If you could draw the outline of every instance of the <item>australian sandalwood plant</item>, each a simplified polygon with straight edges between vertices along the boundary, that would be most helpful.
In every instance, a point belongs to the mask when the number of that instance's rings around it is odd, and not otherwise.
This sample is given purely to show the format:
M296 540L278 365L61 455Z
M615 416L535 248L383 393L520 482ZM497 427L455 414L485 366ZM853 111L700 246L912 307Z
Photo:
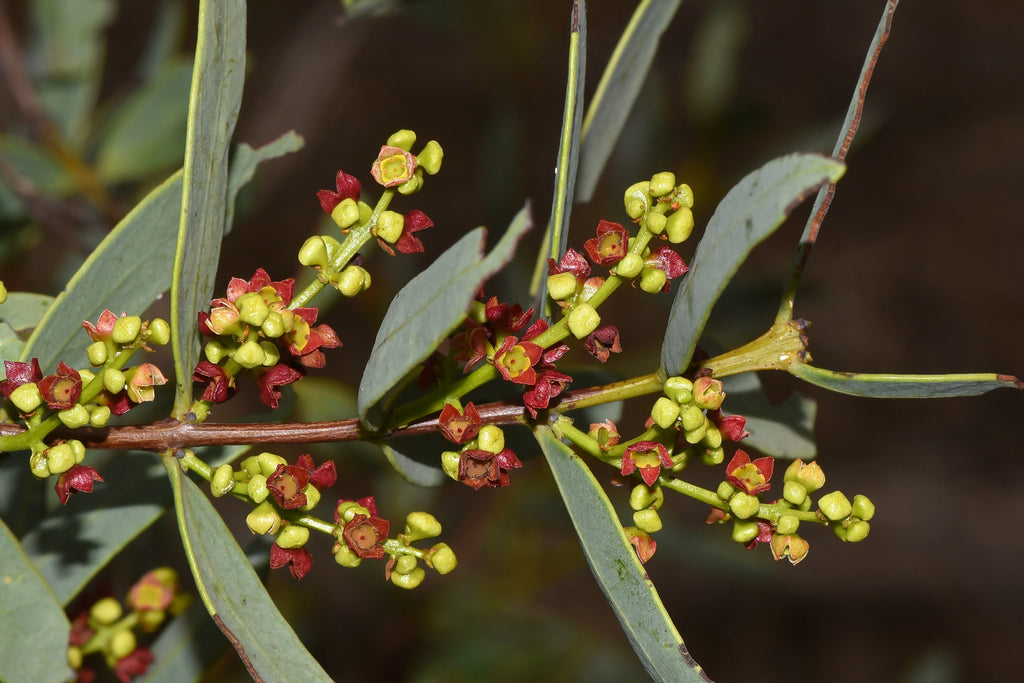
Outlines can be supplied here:
M867 88L891 29L896 1L886 2L832 153L787 153L752 170L711 207L698 182L671 168L653 167L614 191L596 225L572 217L573 205L592 198L679 1L640 1L588 102L584 100L588 8L583 0L568 1L568 76L558 149L540 150L556 163L550 215L527 203L502 230L471 229L443 250L431 238L450 218L419 203L459 163L428 130L374 130L376 157L337 159L338 171L293 201L320 205L321 223L284 229L262 251L292 254L293 272L275 272L257 259L238 272L217 274L241 194L262 164L303 147L292 131L257 149L234 139L246 73L246 4L241 0L200 0L193 64L168 59L152 77L188 100L182 168L146 190L132 210L121 211L111 189L149 179L167 161L125 148L118 137L147 126L147 93L125 105L96 140L76 127L74 99L95 97L19 71L16 45L5 15L5 76L30 129L0 140L0 168L13 202L13 222L46 222L65 204L46 195L39 163L64 175L92 213L111 224L59 290L37 293L0 286L0 357L4 362L0 432L0 679L6 681L197 680L232 646L247 674L264 681L348 680L366 670L327 668L302 644L310 630L285 618L264 584L287 576L309 603L324 589L343 594L367 575L394 585L386 604L315 616L329 637L358 639L377 612L400 625L405 602L441 583L478 582L459 563L467 537L503 538L505 523L486 514L447 515L441 498L376 492L362 470L390 468L406 482L435 491L466 490L482 499L513 495L520 478L551 476L597 584L649 677L666 681L711 680L683 639L645 567L680 557L665 511L688 509L708 526L692 533L730 540L776 572L832 552L842 543L870 546L872 525L885 525L889 511L832 474L827 453L815 459L812 401L794 396L781 405L765 399L757 373L776 371L830 391L868 397L925 398L967 396L1024 385L1009 374L871 374L830 370L811 362L809 322L797 317L796 293L840 178L863 112ZM778 308L764 312L764 334L731 349L705 333L712 309L751 251L814 198ZM382 287L379 273L423 254L425 267L396 291L386 291L377 329L347 323L354 308ZM148 564L130 542L165 518L175 519L181 549ZM337 363L364 368L354 392L322 378ZM630 308L651 297L671 302L664 321L630 315ZM399 3L345 2L353 17ZM331 419L303 420L302 401L328 408ZM660 354L641 353L636 331L660 344ZM100 56L82 53L76 66L95 70ZM382 677L418 679L407 667ZM111 7L99 2L93 31ZM447 680L472 679L473 673L450 671ZM57 22L37 3L36 20Z

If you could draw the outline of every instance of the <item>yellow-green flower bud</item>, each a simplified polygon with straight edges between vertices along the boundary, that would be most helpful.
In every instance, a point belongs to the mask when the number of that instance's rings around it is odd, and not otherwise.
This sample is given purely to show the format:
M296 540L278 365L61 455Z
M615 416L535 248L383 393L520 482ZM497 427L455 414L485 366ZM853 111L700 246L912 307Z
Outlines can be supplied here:
M505 447L505 439L503 430L495 425L484 425L479 431L477 438L479 449L496 454L501 452Z
M2 281L0 281L0 304L5 303L8 297L8 291L6 287Z
M251 476L262 473L262 470L258 456L252 455L243 459L241 463L241 469L248 473Z
M69 428L76 429L84 426L89 423L90 417L89 411L83 406L79 404L72 408L64 410L58 412L58 416L61 422Z
M83 663L83 656L81 648L76 646L70 646L68 650L68 664L74 671L80 669Z
M692 445L695 445L701 442L705 438L709 424L705 419L705 422L693 430L685 431L683 435L686 442Z
M457 559L455 554L446 543L440 543L433 546L429 551L425 559L428 565L432 567L439 574L444 575L450 573L457 565Z
M393 568L393 572L401 574L408 574L414 571L417 567L417 558L412 555L400 555L397 559Z
M260 327L263 334L270 339L277 339L285 333L285 328L283 318L280 312L276 311L269 311L267 316Z
M711 449L715 449L721 447L723 441L720 430L712 424L708 424L703 440L704 445Z
M747 519L754 516L759 511L760 505L759 499L755 496L746 493L742 491L737 491L731 498L729 502L730 509L737 518L742 519Z
M681 425L684 431L689 432L697 429L706 425L707 419L703 411L695 405L691 405L686 410L681 412Z
M661 530L662 526L662 522L659 514L656 510L648 508L634 512L633 517L634 526L647 533L654 533Z
M849 517L852 511L852 505L845 495L840 491L835 491L831 493L821 497L818 502L819 509L830 521L839 521Z
M106 426L111 415L111 409L107 406L98 406L91 409L89 423L91 427L95 427L97 428Z
M411 572L406 574L401 574L394 571L391 575L391 580L393 584L399 587L407 589L412 589L420 585L425 577L425 571L421 568L417 568Z
M51 475L48 465L48 460L46 451L32 452L29 462L31 473L39 480L45 479Z
M304 526L296 524L287 524L277 535L276 542L279 547L286 549L294 549L303 547L309 539L310 535L309 529Z
M787 467L784 477L784 481L797 481L802 484L809 493L822 488L825 482L825 476L820 466L817 462L805 463L801 460L797 459Z
M34 383L29 382L21 385L15 388L10 395L10 399L15 406L23 413L27 414L32 412L42 404L42 398L38 386Z
M725 453L723 447L720 446L716 448L707 448L702 455L702 462L705 464L710 466L719 465L723 462Z
M322 493L312 484L307 484L302 493L306 496L307 503L299 507L300 510L307 511L314 509L321 499Z
M281 517L272 503L268 500L265 500L255 507L246 517L246 523L252 533L261 535L268 534L276 534L281 525Z
M220 497L228 493L233 489L235 484L233 468L230 464L224 464L215 469L211 478L210 483L211 494L215 497Z
M671 172L660 172L652 176L649 185L649 191L652 197L660 197L672 192L675 188L675 175Z
M439 143L434 140L429 140L417 156L417 163L427 174L434 175L439 172L442 164L443 154L443 150Z
M642 270L640 282L640 288L644 291L652 294L661 292L667 282L667 275L662 269L647 267Z
M692 189L689 185L684 183L677 187L674 196L674 201L684 207L692 209L694 202L694 197Z
M337 564L347 568L356 568L361 562L361 558L352 551L350 547L343 541L334 544L332 549L332 553Z
M562 301L570 299L577 293L577 280L575 274L568 272L552 274L547 278L547 287L549 296L556 301Z
M76 464L73 449L66 443L52 446L47 452L47 466L51 474L57 475L70 470L72 466Z
M649 193L650 182L644 181L631 186L624 192L624 204L626 212L633 220L638 219L648 211L651 203L651 197Z
M653 490L643 484L639 484L632 489L629 499L629 505L635 512L652 506L660 507L659 494L663 502L663 496L660 487Z
M754 521L736 521L733 526L732 535L732 539L736 542L744 544L754 540L758 536L759 530L757 523Z
M783 498L794 505L801 505L807 496L807 491L805 487L797 481L792 480L784 482L783 493Z
M657 425L663 429L668 429L674 426L677 419L680 413L680 406L669 398L663 396L657 399L650 412L652 418Z
M375 235L386 242L393 244L398 240L404 229L404 216L394 211L386 210L379 215L375 230Z
M442 468L446 475L455 481L459 481L459 467L461 459L461 453L454 451L444 451L441 455L441 460Z
M358 203L353 198L345 198L332 210L331 217L337 226L342 230L346 230L359 221L361 213Z
M265 340L259 342L260 347L264 353L264 360L262 364L265 367L271 367L277 364L280 359L280 351L277 345L272 342Z
M345 297L353 297L369 288L371 280L369 273L362 267L354 265L348 265L339 275L337 281L334 285Z
M416 133L408 129L402 129L390 135L387 140L386 145L400 148L406 152L410 151L416 140Z
M231 350L218 340L209 340L204 346L204 355L208 361L216 365L223 359L230 354Z
M615 273L621 277L629 279L633 278L640 274L644 267L644 260L640 255L630 252L625 255L615 266Z
M407 515L404 537L406 543L410 543L418 540L436 537L440 535L442 531L442 527L438 520L431 514L424 512L413 512Z
M691 381L682 377L671 377L665 382L664 389L664 393L675 402L681 406L690 402L693 396L692 392L693 386Z
M870 524L866 521L857 521L850 525L846 530L846 535L844 539L847 542L859 542L867 538L870 531Z
M681 243L687 240L691 234L694 226L694 221L692 212L689 208L681 207L670 215L667 219L665 227L666 234L670 242L676 244Z
M269 490L267 484L267 477L262 474L257 474L251 476L247 484L247 490L249 498L256 504L262 503L269 496Z
M140 317L136 316L125 316L118 319L114 324L111 334L111 339L115 344L126 345L134 343L138 338L141 328L142 321Z
M65 442L68 447L70 447L74 455L76 465L83 462L86 452L86 448L82 442L76 439L72 439Z
M232 359L244 368L251 369L262 365L266 357L264 351L256 340L252 339L248 339L239 346L231 355Z
M650 232L654 234L660 234L665 230L667 219L664 214L655 211L648 214L645 225Z
M119 660L131 654L137 648L137 641L134 633L129 627L116 632L110 639L107 644L105 650L112 660Z
M727 501L735 494L736 490L728 481L722 481L717 488L716 493L721 500Z
M259 327L267 317L270 311L260 292L247 292L239 297L234 303L238 311L238 318L240 322Z
M159 346L163 346L169 343L171 334L170 326L168 322L161 318L154 318L148 323L147 330L147 342Z
M86 350L87 356L90 364L97 367L103 365L108 360L108 351L106 343L102 341L96 341L89 345Z
M860 493L854 496L852 504L852 512L853 516L865 521L872 519L875 513L875 504L868 498Z
M776 527L776 532L781 535L790 535L796 533L799 527L799 520L794 514L784 514L779 517Z
M86 385L90 382L95 378L95 374L88 367L83 369L79 369L79 374L84 387Z
M327 247L322 237L317 235L308 238L301 247L298 253L298 260L301 264L306 266L324 268L328 263L328 258ZM356 208L358 218L358 207L357 210Z
M601 317L593 307L587 303L579 303L568 316L567 325L570 332L578 339L582 339L586 337L600 326Z
M147 609L139 613L139 623L145 633L151 633L161 626L166 619L167 614L165 610L161 609Z
M94 603L90 609L89 616L91 621L98 626L104 626L112 624L122 617L123 611L121 604L114 597L104 597Z
M112 394L116 394L124 389L127 379L122 371L112 368L106 368L103 372L103 385L106 390Z

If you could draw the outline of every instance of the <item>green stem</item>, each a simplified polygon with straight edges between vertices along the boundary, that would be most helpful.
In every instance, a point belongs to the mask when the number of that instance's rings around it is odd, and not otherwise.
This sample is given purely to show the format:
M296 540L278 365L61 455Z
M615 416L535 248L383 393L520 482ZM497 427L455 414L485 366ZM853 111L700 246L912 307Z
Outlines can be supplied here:
M99 651L103 649L111 638L120 631L132 629L139 623L140 613L133 611L123 617L119 620L112 624L98 628L94 634L81 648L82 655L85 656Z
M677 492L699 501L708 505L724 511L728 511L729 507L728 503L722 500L715 491L709 490L679 479L663 476L659 478L659 484L663 487Z
M790 321L774 324L760 337L736 349L702 362L699 367L711 371L712 376L721 377L757 370L784 370L794 363L810 361L810 356L807 351L807 339L803 332L806 325L801 321Z
M440 386L417 399L395 410L390 419L389 423L392 429L407 425L417 419L442 410L445 404L452 398L460 398L475 389L500 376L498 371L493 365L485 364L451 385Z

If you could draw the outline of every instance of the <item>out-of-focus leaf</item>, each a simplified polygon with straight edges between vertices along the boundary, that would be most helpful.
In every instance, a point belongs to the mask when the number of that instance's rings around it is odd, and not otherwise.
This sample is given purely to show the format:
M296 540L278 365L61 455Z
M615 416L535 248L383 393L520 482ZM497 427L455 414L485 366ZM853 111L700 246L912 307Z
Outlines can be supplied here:
M623 33L606 67L588 108L583 123L583 140L580 152L580 167L577 185L577 202L589 201L647 75L663 34L679 6L681 0L644 0L639 3Z
M144 675L134 680L138 683L191 683L199 680L227 649L228 643L214 622L210 618L199 600L192 603L184 612L170 621L150 647L154 660Z
M24 344L13 328L7 322L0 322L0 361L11 360L16 360L20 355Z
M0 306L0 320L8 324L15 330L24 330L33 327L40 321L47 310L53 304L53 297L42 294L23 292L10 292L6 302Z
M195 323L198 312L208 306L212 294L226 218L228 182L228 153L240 106L244 81L246 25L246 8L244 0L201 0L199 10L199 27L189 107L180 220L171 289L172 346L177 384L174 415L183 417L192 404L192 373L198 359L200 333Z
M408 482L417 486L428 487L438 487L450 480L440 467L427 465L417 461L401 453L388 444L382 444L381 447L388 461L399 475Z
M99 144L95 170L104 184L112 184L145 177L159 171L180 166L182 161L188 110L188 96L192 75L191 63L179 61L168 65L137 91L114 113Z
M68 665L67 656L70 625L64 611L43 579L23 552L17 540L5 524L0 520L0 681L23 681L36 683L61 682L73 679L75 674Z
M259 164L266 160L278 158L302 149L304 142L303 138L294 131L288 131L277 138L258 148L254 148L245 143L241 143L235 148L229 169L227 193L227 208L225 232L230 232L233 226L236 199L240 190L252 180Z
M160 7L154 20L153 28L147 41L142 55L137 64L137 72L142 80L149 80L167 65L175 60L185 31L186 21L186 13L183 5L173 0L161 0Z
M0 133L0 157L18 172L19 176L32 184L36 191L47 196L62 196L74 190L73 180L57 162L41 147L29 141ZM21 201L5 181L0 186L0 217L14 222L25 215Z
M727 396L724 407L727 414L737 414L747 418L746 428L751 434L740 443L740 447L750 446L767 455L780 458L809 460L816 456L816 446L813 434L817 403L794 392L779 404L772 404L765 395L756 373L749 372L728 377L723 380Z
M228 637L250 669L250 673L267 681L328 681L332 680L302 644L290 626L277 609L249 561L218 514L201 491L187 476L183 476L176 458L165 459L165 466L171 480L180 531L198 591L208 611Z
M655 588L626 537L612 505L595 477L580 457L554 436L549 428L541 427L536 430L536 436L554 477L578 535L584 553L597 582L609 602L647 673L653 680L681 682L710 680L689 654L674 624L665 609Z
M478 228L469 233L437 258L428 268L409 281L393 300L381 324L358 391L358 411L363 422L375 430L381 426L378 416L371 415L371 409L414 368L430 355L437 346L464 318L474 297L483 283L509 261L519 240L532 227L528 207L524 207L516 216L503 236L485 258L483 252L486 230Z
M796 206L823 184L837 181L846 168L842 163L825 156L814 154L792 154L771 161L745 177L727 193L716 209L697 248L688 272L674 300L661 352L661 370L668 375L682 374L688 365L697 342L717 298L753 248L780 226Z
M807 382L838 393L875 398L939 398L980 395L999 388L1024 389L1024 382L1014 376L990 373L928 375L851 373L826 370L803 363L794 363L787 368L790 373Z

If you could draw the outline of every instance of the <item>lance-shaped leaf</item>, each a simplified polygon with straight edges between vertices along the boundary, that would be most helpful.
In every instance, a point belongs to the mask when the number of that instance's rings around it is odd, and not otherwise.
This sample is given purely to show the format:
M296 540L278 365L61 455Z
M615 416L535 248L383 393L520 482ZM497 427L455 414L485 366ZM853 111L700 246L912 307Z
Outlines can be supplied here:
M18 334L8 323L0 321L0 361L11 360L17 360L21 354L24 344Z
M714 212L697 248L689 270L674 300L661 352L661 369L668 375L680 374L686 369L713 306L726 285L753 248L778 228L789 214L806 198L824 184L837 181L843 174L846 166L832 158L815 154L792 154L771 161L745 177L727 193Z
M413 485L424 487L438 487L450 480L440 467L424 464L400 452L388 444L382 444L381 447L388 462L401 477Z
M166 457L164 463L172 485L179 528L198 592L207 610L237 651L253 679L269 681L328 681L332 680L303 645L287 622L277 609L248 559L217 512L197 486L182 473L176 458Z
M750 372L728 377L723 380L727 396L724 407L727 414L739 414L747 419L746 428L751 434L741 442L742 446L749 446L767 455L780 458L811 460L817 455L813 432L817 406L816 402L795 392L778 404L771 403L765 394L756 373Z
M196 323L197 313L208 305L213 289L226 217L228 181L228 153L240 106L244 81L245 53L246 7L244 0L201 0L199 10L199 27L189 108L181 210L171 293L172 342L177 386L174 415L182 417L192 404L192 373L198 359L199 333Z
M0 321L7 322L14 330L24 330L34 327L41 319L54 301L52 297L42 294L23 292L9 292L6 300L0 308Z
M5 524L0 520L0 681L29 681L41 683L57 683L74 678L74 673L67 664L67 657L70 625L63 610L46 583L22 550L17 540Z
M827 370L799 362L788 366L788 372L807 382L835 392L858 396L877 398L939 398L980 395L999 388L1024 389L1024 382L1014 376L991 373L951 374L933 375L852 373Z
M594 575L647 673L653 680L682 682L710 680L689 654L675 626L666 611L655 588L626 537L611 503L595 477L580 457L554 436L549 428L537 428L536 436L553 474L577 533L586 558Z
M481 227L470 232L442 254L425 270L409 281L392 301L379 329L358 390L357 403L360 417L372 430L381 428L380 416L371 413L371 409L412 370L430 355L450 332L462 322L474 297L483 283L509 261L519 240L532 226L528 205L518 213L505 233L486 258L483 252L486 230Z
M590 200L599 179L649 71L663 34L679 6L682 0L644 0L639 3L623 33L605 69L587 110L583 124L576 198L578 202L586 202Z

